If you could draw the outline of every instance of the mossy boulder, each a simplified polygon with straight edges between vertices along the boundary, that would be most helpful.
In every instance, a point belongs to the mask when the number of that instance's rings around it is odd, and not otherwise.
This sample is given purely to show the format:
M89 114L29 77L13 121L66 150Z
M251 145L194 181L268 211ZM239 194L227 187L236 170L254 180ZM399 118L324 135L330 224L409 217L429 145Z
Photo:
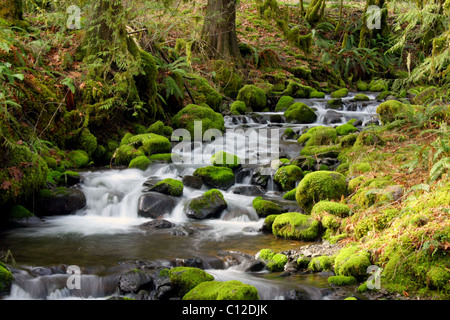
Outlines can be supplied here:
M370 99L367 95L363 94L356 94L353 99L355 101L369 101Z
M272 231L275 236L287 239L307 241L312 241L318 237L319 233L319 222L307 215L302 214L297 212L289 212L277 216L273 222L272 227Z
M14 279L12 274L10 270L1 262L0 263L0 296L5 294L9 294L12 283Z
M182 181L170 178L167 178L157 183L152 187L148 190L150 191L157 192L168 195L178 197L182 196L184 187Z
M217 112L222 111L220 110L222 103L223 99L221 94L213 87L211 85L206 79L200 76L193 74L189 74L189 79L190 77L189 83L193 89L192 91L194 95L195 101L205 107L209 107L213 110Z
M344 124L337 127L336 127L335 131L336 131L338 135L343 136L345 136L351 133L357 132L358 130L357 128L350 124Z
M348 134L350 135L343 136L340 141L340 147L343 149L351 147L355 144L358 137L358 134Z
M338 90L337 90L331 93L331 98L340 99L344 97L348 96L348 90L347 88L343 88Z
M300 151L300 155L303 156L309 156L321 158L331 157L332 158L337 158L339 155L341 150L339 145L326 145L322 146L311 146L305 147Z
M132 159L129 164L129 168L136 168L144 171L148 168L151 163L151 160L146 156L139 156L139 157Z
M314 216L319 216L323 214L323 213L327 213L343 218L348 217L350 213L350 207L347 205L335 202L323 200L314 205L311 211L311 215Z
M311 146L331 145L335 143L337 139L337 132L334 128L322 126L317 126L310 129L305 134L310 136L309 137L305 144L306 147ZM301 139L303 135L299 138L299 140Z
M345 176L337 172L325 171L310 172L303 178L297 188L296 195L296 199L300 207L303 208L306 213L310 213L315 204L323 200L339 200L347 195L347 185Z
M291 80L290 79L286 88L282 93L283 96L290 96L294 98L309 98L311 92L315 91L315 89L311 87L303 85L297 82Z
M274 176L274 180L280 185L283 191L287 191L291 190L296 187L297 182L298 182L302 179L304 175L303 172L298 166L294 165L286 165L288 166L283 166L279 168L276 172Z
M343 108L343 104L342 99L338 98L333 98L329 100L328 99L326 106L327 109L330 109L339 110Z
M312 258L308 265L308 269L313 272L317 272L328 271L332 270L333 266L333 258L329 256L318 256L320 257L316 257Z
M176 267L168 270L168 274L171 284L179 297L182 297L191 290L200 284L204 282L209 282L214 280L213 276L200 269L191 267Z
M242 115L246 113L246 106L245 102L241 101L235 101L231 104L230 109L230 111L232 115Z
M296 188L293 189L287 192L283 195L283 199L288 200L295 200L296 190Z
M25 219L34 217L34 214L28 210L28 209L21 205L17 204L12 206L9 212L9 219L11 219L17 221Z
M215 188L226 190L230 187L235 183L235 177L232 169L226 167L208 166L206 167L198 168L194 171L193 176L201 178L204 184L210 187Z
M202 125L202 134L209 129L216 129L222 132L225 130L224 123L224 119L222 114L216 112L209 107L205 107L197 105L190 104L178 112L172 119L173 123L176 128L180 128L188 130L191 136L191 140L195 138L194 133L194 125L196 121L200 121Z
M261 259L265 261L267 267L270 271L275 272L283 271L285 265L288 261L288 257L286 255L279 253L275 253L273 250L269 249L262 249L257 255L259 259Z
M351 276L345 276L342 275L338 276L332 276L327 279L328 283L333 286L346 286L355 285L357 284L357 280L355 277Z
M129 165L132 160L138 157L143 156L149 156L155 154L163 153L167 153L171 151L171 144L169 140L165 137L154 133L149 133L134 135L128 133L124 135L116 152L115 163L121 165Z
M295 103L295 99L293 97L287 96L282 96L279 100L276 106L275 111L278 112L282 112L286 111L289 107Z
M377 92L388 91L389 89L388 83L385 80L381 79L377 79L371 81L368 86L368 90L372 92Z
M237 97L239 91L243 86L243 79L230 64L223 60L215 60L213 65L215 74L214 77L214 81L224 95L233 99Z
M402 103L396 100L390 100L382 103L377 107L376 112L380 115L380 119L383 124L385 124L393 121L397 119L397 115L402 111L404 111L405 105Z
M201 196L198 197L191 200L187 208L186 215L190 218L195 219L199 219L218 218L224 209L225 210L228 206L228 205L222 194L218 189L212 189L207 191Z
M325 93L323 92L316 91L312 91L311 93L310 91L309 98L312 99L324 99L325 97Z
M73 188L62 187L58 187L53 189L43 189L38 192L36 199L36 209L37 213L42 216L61 215L66 215L74 213L78 210L83 209L86 205L86 196L81 190Z
M262 111L266 108L267 104L267 98L266 93L262 89L257 87L253 85L247 85L240 89L238 95L236 99L245 103L246 107L254 111L258 112Z
M363 146L383 146L385 143L383 139L376 133L370 130L365 130L367 131L363 131L359 134L353 147L356 148Z
M269 200L264 200L261 196L257 196L252 202L252 205L255 210L260 217L266 217L270 215L274 215L281 214L283 211L281 207L275 203Z
M367 268L371 265L370 258L370 253L364 249L360 249L358 246L354 245L346 248L341 249L335 257L334 268L336 275L347 276L351 276L355 277L358 281L362 281L368 277Z
M225 281L227 282L214 281L202 282L191 290L187 294L183 296L183 300L259 300L258 291L254 286L246 284L236 280Z
M284 116L285 116L287 121L291 123L299 123L304 124L313 123L317 120L317 116L315 112L309 107L305 104L300 102L297 102L293 104L284 112Z
M233 154L228 153L224 151L219 151L211 157L211 162L214 166L225 167L229 168L234 170L240 167L241 163L241 159L237 156Z
M261 231L266 232L272 233L272 226L275 219L278 215L279 214L271 214L273 215L268 215L264 220L263 225L261 229Z
M83 168L89 165L90 161L89 156L86 151L82 150L72 150L67 154L70 163L72 167L77 169L79 168Z
M369 86L368 85L367 83L361 80L358 80L356 84L356 86L359 92L360 91L367 91Z

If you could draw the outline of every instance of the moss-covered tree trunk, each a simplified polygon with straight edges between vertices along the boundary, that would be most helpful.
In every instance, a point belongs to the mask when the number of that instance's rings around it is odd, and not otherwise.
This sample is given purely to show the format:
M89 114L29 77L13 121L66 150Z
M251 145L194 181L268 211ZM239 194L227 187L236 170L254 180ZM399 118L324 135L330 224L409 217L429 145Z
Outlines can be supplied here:
M16 20L17 21L23 20L23 15L22 0L0 0L0 18L4 19L13 24Z
M361 28L360 35L359 48L365 48L370 47L370 40L375 37L379 34L384 37L387 37L389 33L389 27L387 23L387 19L388 13L386 2L385 0L366 0L366 4L363 16L363 23ZM371 6L376 6L381 9L380 22L380 29L373 28L369 28L368 23L370 17L368 14L368 8Z
M242 65L242 57L239 49L239 45L236 30L236 0L208 0L202 34L202 38L208 46L210 57L227 60L228 61L233 62L237 65Z
M319 22L322 18L324 14L324 12L326 5L326 1L324 0L311 0L305 15L306 19L310 24Z

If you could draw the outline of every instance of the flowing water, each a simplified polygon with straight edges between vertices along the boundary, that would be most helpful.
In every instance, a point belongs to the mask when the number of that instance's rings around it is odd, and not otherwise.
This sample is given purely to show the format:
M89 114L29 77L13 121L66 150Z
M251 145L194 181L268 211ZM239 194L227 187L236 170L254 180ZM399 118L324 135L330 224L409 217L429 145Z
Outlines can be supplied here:
M257 158L259 164L269 164L273 156L270 144L264 149L245 148L245 139L239 129L278 129L279 137L288 126L299 133L306 125L284 123L281 113L272 112L224 117L228 133L211 143L206 154L201 147L190 149L192 163L176 164L154 163L145 171L135 169L113 170L97 170L81 172L82 180L80 187L86 196L87 207L71 215L44 217L44 223L5 231L0 234L0 250L10 250L16 262L13 270L15 279L10 294L6 299L104 299L114 294L120 275L140 263L158 263L166 267L180 259L200 258L206 270L217 279L223 281L234 279L256 286L261 299L281 299L286 291L295 289L305 291L311 299L325 299L323 288L327 287L327 277L316 274L298 274L284 277L277 273L261 272L245 272L241 265L227 263L225 257L230 250L252 255L264 248L272 248L277 252L292 249L297 249L306 243L296 241L277 239L272 235L258 232L264 220L259 218L252 206L253 197L232 192L235 187L252 185L252 172L258 166L246 164L236 175L236 185L223 193L229 206L219 219L191 220L184 214L184 209L191 199L201 195L208 189L204 186L199 190L186 187L171 213L163 217L183 230L196 230L190 234L182 233L174 234L173 229L161 230L147 230L138 227L143 223L153 219L138 217L138 199L143 193L143 183L152 178L162 179L169 178L179 179L183 176L192 174L197 167L209 165L209 156L231 143L245 164ZM351 119L361 120L363 125L372 120L377 104L374 94L368 94L372 101L362 103L351 102L353 94L344 99L344 110L328 110L324 107L329 98L298 100L316 109L319 121L309 126L342 124ZM81 289L77 291L69 290L66 286L67 276L65 266L78 265L82 270ZM281 153L294 158L300 149L295 140L279 140ZM283 194L270 176L265 190L267 196L279 197ZM259 132L259 141L270 140L270 136L263 130Z

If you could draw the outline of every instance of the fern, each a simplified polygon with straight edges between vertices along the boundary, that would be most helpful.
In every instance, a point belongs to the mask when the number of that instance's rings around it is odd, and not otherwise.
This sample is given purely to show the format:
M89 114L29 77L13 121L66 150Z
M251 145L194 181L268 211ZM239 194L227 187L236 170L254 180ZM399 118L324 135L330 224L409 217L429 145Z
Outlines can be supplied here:
M434 164L429 173L429 182L433 182L437 180L446 172L450 169L450 157L447 157L440 160Z

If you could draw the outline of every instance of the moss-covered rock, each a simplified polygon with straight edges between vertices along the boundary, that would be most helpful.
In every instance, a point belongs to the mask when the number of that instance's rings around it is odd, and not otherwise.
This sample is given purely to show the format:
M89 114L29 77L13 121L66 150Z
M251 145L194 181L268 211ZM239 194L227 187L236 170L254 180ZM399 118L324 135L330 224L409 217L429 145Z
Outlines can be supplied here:
M228 153L224 151L219 151L211 157L211 162L214 166L225 167L229 168L234 170L240 167L241 163L241 159L237 156L233 154Z
M337 134L341 136L345 136L351 133L357 132L359 130L352 125L350 124L344 124L339 126L335 129L337 133Z
M342 109L343 105L342 99L338 98L333 98L329 100L328 99L326 106L327 109L331 109L338 110Z
M281 207L275 203L269 200L265 200L261 197L259 196L254 199L252 203L253 208L255 209L259 217L266 217L270 215L277 215L282 213L283 212Z
M183 300L259 300L258 291L254 286L246 284L236 280L231 280L225 282L213 281L203 282L198 285L190 291L185 295L183 296Z
M267 104L267 100L266 93L262 89L257 87L253 85L247 85L240 89L239 93L236 99L245 103L246 107L254 111L258 112L262 111L266 108Z
M292 165L286 165L288 166L283 166L279 168L276 172L274 176L274 180L280 185L283 191L286 191L291 190L296 187L296 183L300 181L303 177L304 176L303 172L298 166Z
M369 101L370 99L367 95L363 94L356 94L353 99L355 101Z
M222 114L216 112L212 109L208 107L204 107L192 104L190 104L181 110L173 117L172 121L176 128L180 128L187 129L191 135L191 139L194 139L194 127L195 121L201 121L202 125L202 134L209 129L216 129L223 132L225 130L224 123L224 119Z
M362 131L358 136L354 145L354 149L362 146L383 146L385 143L383 139L376 133L371 131L372 130L365 130L367 131Z
M296 195L296 199L300 207L304 209L306 213L310 213L315 203L325 200L340 200L342 197L347 195L347 185L345 177L340 173L328 171L318 171L309 173L303 178L297 188Z
M283 199L288 200L295 200L296 190L296 188L293 189L287 192L283 195Z
M278 215L279 214L271 214L273 215L268 215L264 220L264 221L263 225L261 229L262 231L272 233L272 226L275 219Z
M303 123L301 124L313 123L317 120L317 116L315 112L309 107L305 104L300 102L297 102L293 104L284 112L284 116L285 116L287 121L293 123Z
M9 218L16 221L29 218L34 217L34 214L28 210L28 209L21 205L20 205L17 204L12 206L9 212Z
M213 65L215 74L214 81L218 86L223 94L227 97L234 99L237 97L239 91L243 86L243 79L230 64L223 60L215 60Z
M218 218L224 209L225 210L228 206L228 205L222 194L219 190L215 189L210 190L205 192L202 196L192 199L188 205L186 214L189 218L196 219Z
M213 276L200 269L196 268L188 267L175 267L168 271L170 282L179 297L182 297L191 290L200 284L204 282L209 282L214 280Z
M126 134L123 138L119 147L116 152L115 161L116 164L124 165L128 165L134 159L141 156L149 156L155 154L163 153L167 153L171 151L171 144L169 140L165 137L154 133L147 133L138 135Z
M315 91L315 89L311 87L303 85L297 82L291 80L290 79L286 88L282 93L283 96L288 96L296 98L309 98L311 92Z
M311 93L310 91L309 98L312 99L324 99L325 97L325 93L323 92L316 91L312 91Z
M317 272L328 271L332 270L333 266L333 258L329 256L318 256L320 257L316 257L312 258L308 265L308 269L313 272Z
M71 166L75 168L82 168L86 167L90 163L89 156L86 151L82 150L73 150L69 152L67 156L68 156Z
M129 164L129 168L136 168L144 171L148 168L151 163L151 160L146 156L139 156L139 157L132 159Z
M9 294L10 289L13 281L14 279L12 274L10 270L1 262L0 263L0 295L7 294Z
M194 171L193 175L202 179L203 183L208 186L219 189L226 190L230 187L235 183L235 177L232 169L226 167L209 166L201 168L198 168Z
M311 211L311 215L314 216L319 216L325 212L342 218L348 217L350 213L350 207L347 205L335 202L323 200L314 205Z
M157 192L177 197L182 196L184 187L182 181L170 178L167 178L157 183L152 187L151 187L149 191Z
M230 109L230 111L232 115L242 115L246 113L246 106L245 102L241 101L235 101L231 104Z
M282 112L286 111L289 107L295 103L295 99L293 97L287 96L282 96L279 100L276 106L275 111L278 112Z
M360 249L357 245L352 246L341 249L335 257L334 268L336 275L347 276L351 276L355 277L358 281L362 281L368 277L367 268L371 265L370 258L370 253L364 249Z
M218 93L216 89L210 85L210 83L204 78L195 74L189 74L189 83L193 89L191 92L193 92L196 103L198 103L205 107L209 107L216 112L220 112L221 105L223 99L220 93Z
M306 147L312 146L331 145L335 143L337 139L337 132L334 128L322 126L317 126L308 130L306 134L310 136L308 140L305 144ZM302 137L302 135L299 139L299 141Z
M311 241L317 238L319 234L319 222L309 216L296 212L292 212L288 213L284 213L276 217L272 225L272 231L275 236L283 238L296 240Z
M355 144L358 137L358 134L348 134L350 135L343 136L340 141L340 147L343 149L351 147Z
M375 111L380 115L380 119L383 124L385 124L393 121L396 120L398 114L402 111L404 111L405 105L402 103L396 100L390 100L380 104Z
M322 146L311 146L305 147L300 151L300 155L305 156L310 156L314 157L323 158L328 157L337 158L341 150L339 146L340 145L333 145L329 146L326 145Z
M338 276L332 276L327 279L328 283L333 286L344 286L355 285L357 284L357 280L355 277L351 276L345 276L342 275Z
M331 98L340 99L344 97L348 96L348 90L347 88L343 88L338 90L337 90L331 93Z
M368 88L369 91L374 92L378 92L387 91L389 90L388 85L388 84L385 80L381 79L376 79L378 80L373 80L369 83Z
M359 92L360 91L367 91L369 86L368 85L367 83L361 80L358 80L356 84L356 86Z

